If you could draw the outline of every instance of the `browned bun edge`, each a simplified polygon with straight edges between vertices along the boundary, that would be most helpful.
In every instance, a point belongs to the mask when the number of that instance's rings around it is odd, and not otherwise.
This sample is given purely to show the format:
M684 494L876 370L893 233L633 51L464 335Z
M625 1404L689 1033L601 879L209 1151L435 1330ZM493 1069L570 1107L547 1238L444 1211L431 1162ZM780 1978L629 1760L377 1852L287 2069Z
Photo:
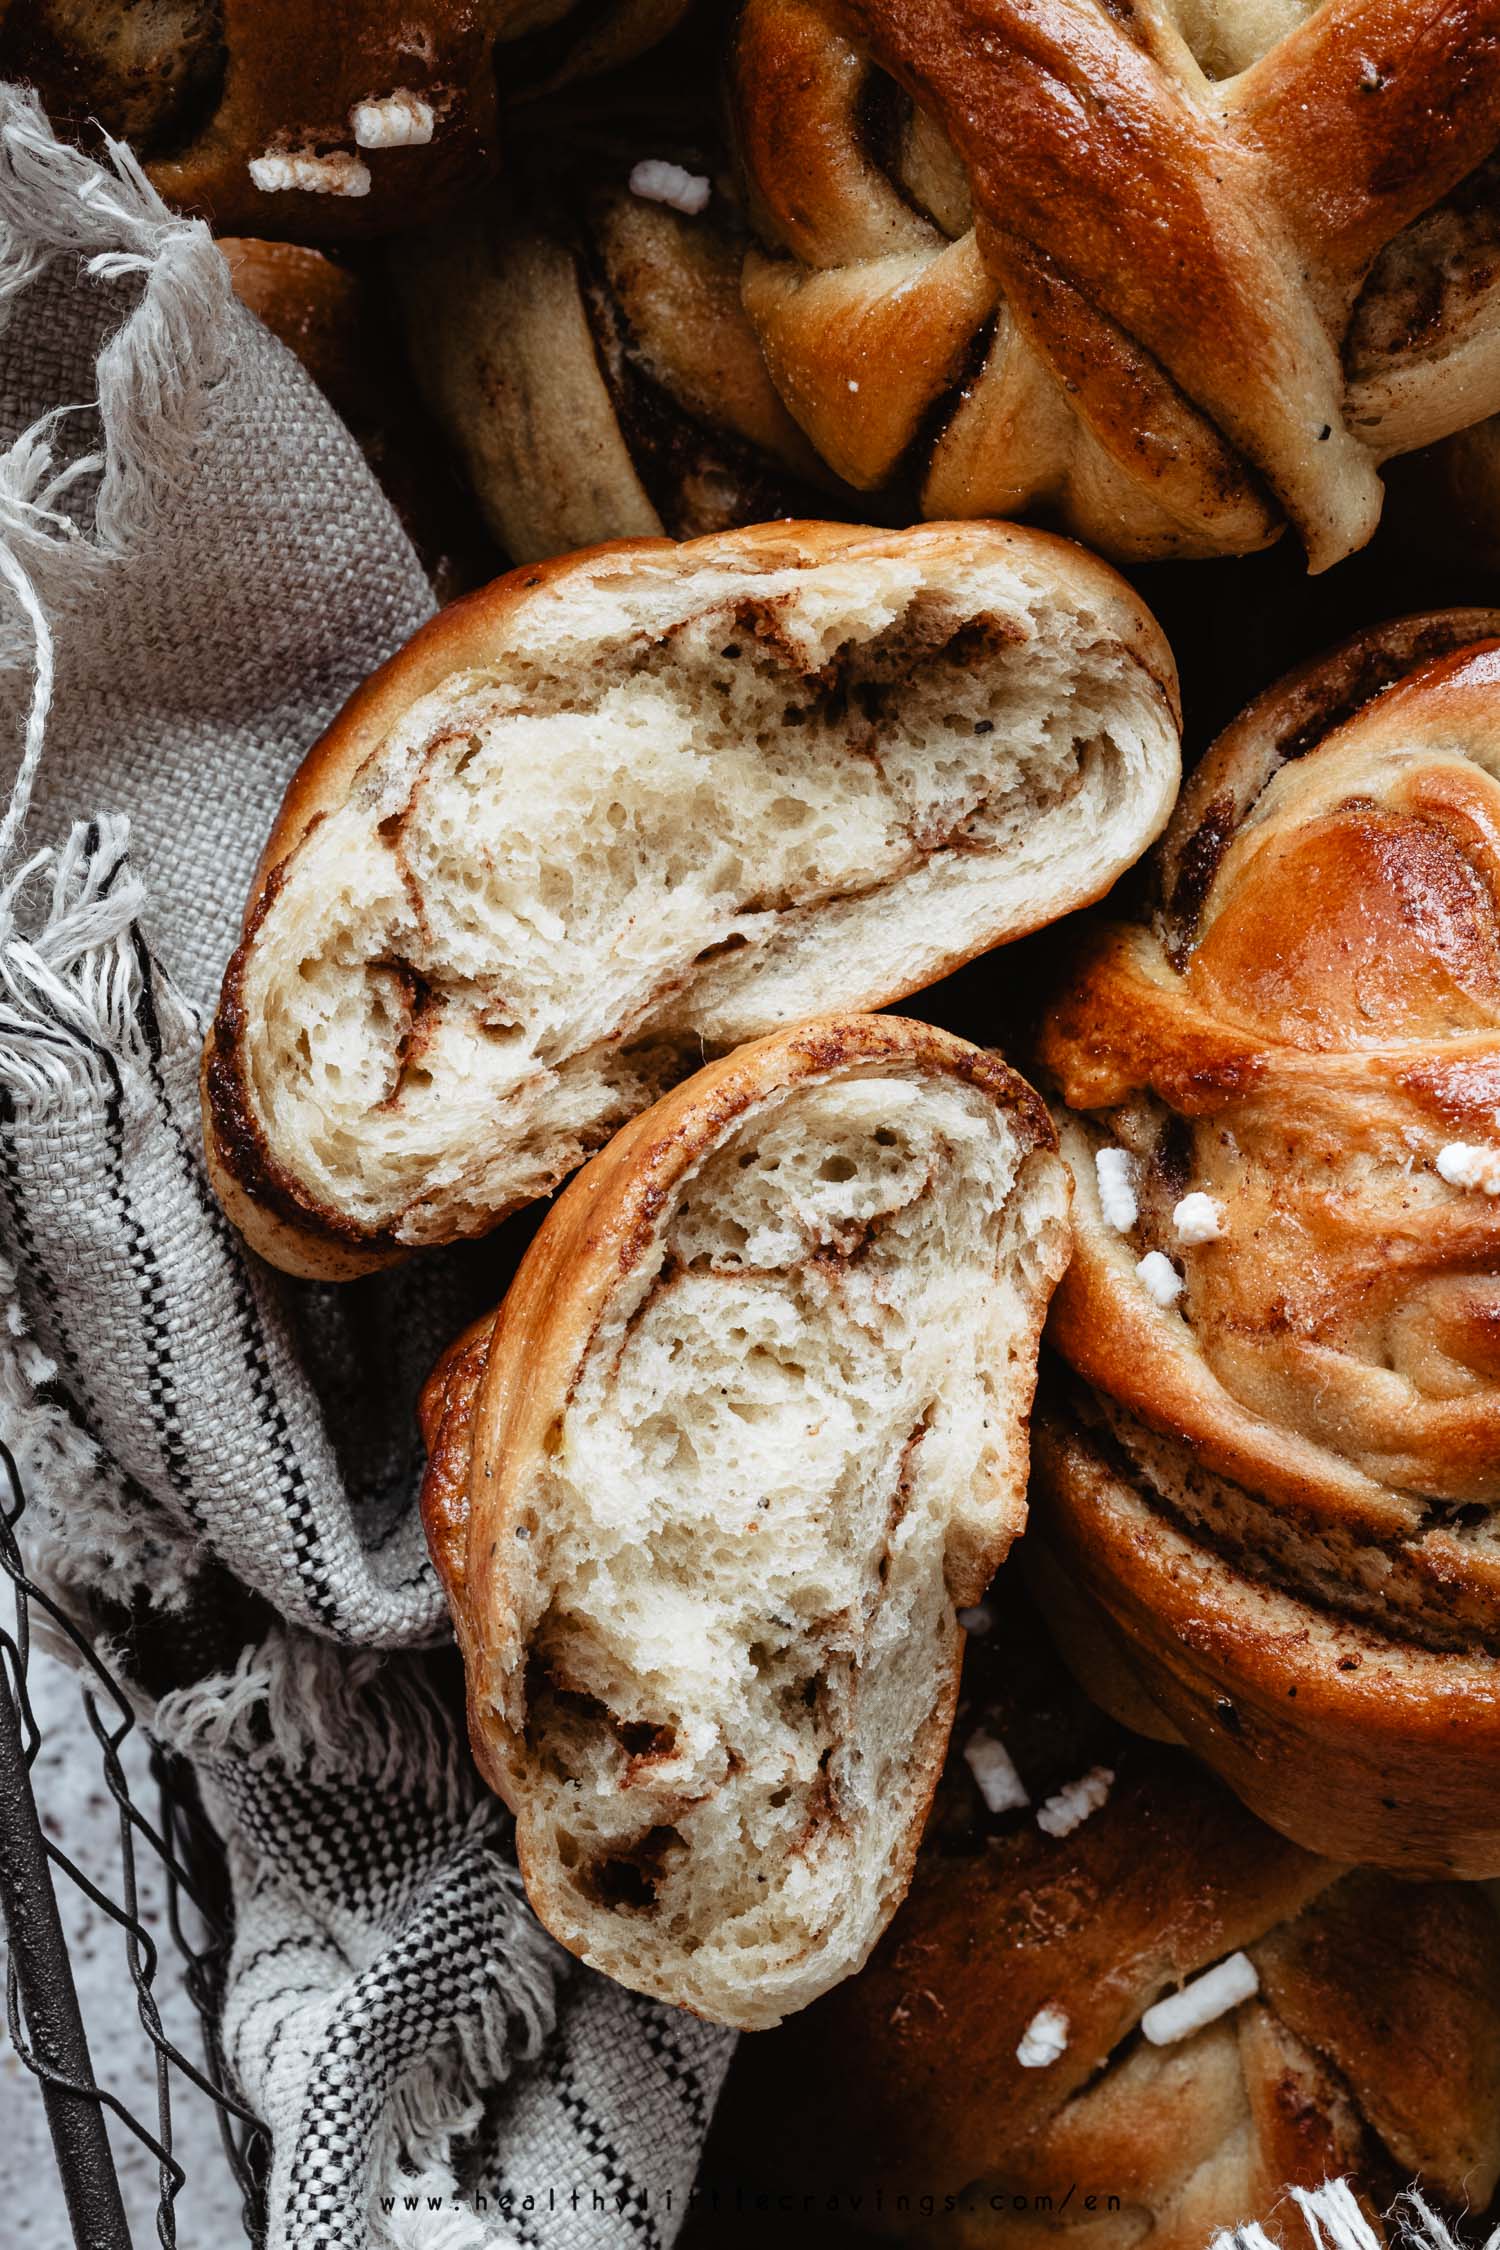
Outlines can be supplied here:
M1366 628L1290 671L1254 699L1218 736L1185 782L1174 812L1154 855L1153 868L1175 947L1190 943L1198 915L1222 856L1242 820L1281 766L1305 754L1374 699L1419 670L1500 635L1500 608L1474 607L1415 613Z
M1141 1697L1159 1716L1151 1732L1179 1737L1219 1772L1259 1817L1307 1849L1417 1877L1480 1879L1500 1876L1500 1685L1493 1659L1433 1650L1344 1619L1250 1574L1179 1528L1118 1454L1065 1404L1051 1400L1034 1425L1032 1537L1045 1551L1032 1583L1082 1684L1126 1724L1142 1725Z

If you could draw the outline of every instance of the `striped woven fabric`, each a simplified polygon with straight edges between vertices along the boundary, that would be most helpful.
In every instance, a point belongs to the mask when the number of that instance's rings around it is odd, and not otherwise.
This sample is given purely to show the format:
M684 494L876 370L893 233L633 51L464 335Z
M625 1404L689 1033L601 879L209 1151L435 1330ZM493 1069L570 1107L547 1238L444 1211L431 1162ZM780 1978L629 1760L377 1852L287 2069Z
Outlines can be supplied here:
M247 1257L202 1173L196 1080L201 1021L235 940L237 908L290 771L341 700L433 607L416 557L356 448L292 359L239 307L208 233L167 213L123 149L101 165L56 144L29 98L0 91L0 725L22 749L0 838L0 1230L9 1335L0 1358L0 1424L41 1507L30 1561L97 1635L128 1610L164 1677L141 1689L148 1725L189 1754L229 1848L237 1926L223 2034L242 2091L272 2127L271 2249L667 2246L676 2232L731 2041L580 1971L535 1924L520 1890L505 1815L471 1774L444 1609L416 1519L416 1383L490 1282L472 1253L332 1292L287 1284Z

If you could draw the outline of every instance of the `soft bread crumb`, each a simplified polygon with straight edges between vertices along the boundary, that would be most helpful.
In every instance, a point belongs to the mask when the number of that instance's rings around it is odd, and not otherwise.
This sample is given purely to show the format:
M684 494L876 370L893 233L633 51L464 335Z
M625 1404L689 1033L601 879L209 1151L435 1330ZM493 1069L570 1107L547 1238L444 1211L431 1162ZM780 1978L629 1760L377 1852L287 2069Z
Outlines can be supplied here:
M433 140L436 113L429 102L407 89L399 88L383 98L371 98L355 104L350 112L350 123L357 146L368 149L427 145Z
M1194 1191L1183 1197L1175 1206L1172 1215L1174 1229L1178 1242L1185 1246L1195 1246L1219 1239L1224 1231L1222 1207L1204 1191Z
M1258 1992L1258 1972L1242 1950L1227 1957L1181 1989L1153 2005L1142 2017L1141 2028L1146 2040L1157 2046L1174 2044L1222 2016Z
M1459 1142L1446 1144L1439 1152L1435 1162L1438 1173L1448 1184L1464 1189L1479 1189L1489 1196L1500 1195L1500 1150Z
M1016 2060L1025 2068L1043 2068L1055 2063L1065 2051L1068 2043L1069 2021L1067 2014L1058 2006L1047 2006L1038 2011L1027 2026L1016 2052Z
M1134 1161L1128 1152L1118 1147L1107 1147L1097 1151L1094 1159L1101 1209L1106 1223L1117 1232L1128 1233L1137 1224L1138 1206L1133 1183Z
M935 562L915 541L911 549L767 567L644 568L630 557L535 599L486 667L454 674L408 705L352 784L291 853L241 972L243 1106L271 1161L309 1207L409 1248L484 1232L506 1211L543 1194L701 1057L802 1017L922 985L1004 927L1031 926L1093 888L1098 869L1136 851L1175 739L1140 666L1098 639L1098 617L984 547Z
M698 215L706 208L711 196L711 181L707 176L694 174L676 163L660 159L645 159L635 164L629 176L629 191L640 199L664 204L687 215Z
M1029 1794L1004 1744L981 1727L972 1733L965 1745L963 1754L989 1811L994 1814L1029 1804Z
M250 161L248 171L253 185L265 193L292 191L357 198L370 193L371 177L368 167L359 159L343 151L322 155L306 152L269 152Z
M990 1576L1024 1486L1024 1407L1047 1277L1061 1264L1067 1183L1060 1159L1033 1151L1010 1114L977 1086L879 1069L794 1084L736 1119L669 1197L652 1238L596 1316L556 1429L525 1466L529 1550L490 1557L524 1608L524 1650L488 1692L508 1698L507 1777L528 1889L547 1926L615 1980L747 2029L777 2021L860 1964L893 1908L946 1738L961 1649L946 1581L955 1551ZM1018 1783L1001 1745L970 1743L970 1760L996 1804L1017 1801Z
M1182 1277L1164 1253L1154 1250L1147 1253L1137 1264L1136 1271L1149 1297L1163 1309L1170 1308L1181 1294L1183 1286Z
M1037 1825L1045 1833L1058 1839L1070 1835L1107 1802L1115 1777L1113 1770L1097 1766L1077 1780L1068 1784L1045 1802L1037 1813Z

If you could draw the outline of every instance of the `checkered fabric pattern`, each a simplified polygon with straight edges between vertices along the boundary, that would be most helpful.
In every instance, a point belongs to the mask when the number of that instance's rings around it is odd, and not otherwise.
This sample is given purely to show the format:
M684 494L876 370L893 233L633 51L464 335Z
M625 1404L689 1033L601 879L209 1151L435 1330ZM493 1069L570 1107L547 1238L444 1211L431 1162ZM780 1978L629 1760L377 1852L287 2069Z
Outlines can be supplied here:
M196 1057L256 858L294 765L344 698L432 609L415 555L348 435L290 357L236 303L207 232L169 216L123 149L98 163L56 143L29 97L0 88L0 730L19 748L10 810L0 823L0 1226L7 1333L0 1355L0 1422L36 1499L31 1562L95 1625L124 1604L174 1656L178 1681L150 1722L191 1757L229 1852L237 1923L224 2030L233 2071L271 2128L270 2250L471 2250L671 2243L732 2042L605 1984L564 1957L531 1917L518 1882L507 1817L473 1777L443 1606L416 1522L415 1389L440 1347L494 1287L482 1248L333 1291L288 1283L247 1256L202 1173ZM192 1677L211 1583L259 1622Z

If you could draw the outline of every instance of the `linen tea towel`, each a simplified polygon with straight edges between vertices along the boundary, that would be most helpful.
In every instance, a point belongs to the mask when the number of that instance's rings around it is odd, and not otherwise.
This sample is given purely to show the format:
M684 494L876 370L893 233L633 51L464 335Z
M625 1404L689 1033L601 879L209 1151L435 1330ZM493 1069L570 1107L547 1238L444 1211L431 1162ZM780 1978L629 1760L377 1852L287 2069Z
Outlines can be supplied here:
M207 231L168 213L122 147L95 161L57 143L29 95L0 87L0 738L16 745L14 791L0 830L0 1233L8 1331L0 1351L0 1424L31 1490L30 1563L95 1628L132 1613L174 1657L169 1690L141 1675L149 1728L190 1756L228 1849L237 1918L223 2039L243 2091L273 2132L268 2242L276 2249L667 2246L675 2235L732 2040L581 1971L539 1930L520 1893L504 1812L476 1783L463 1742L445 1616L416 1520L415 1386L463 1317L492 1299L492 1251L462 1251L335 1291L285 1282L244 1253L203 1180L196 1087L197 1052L257 854L294 765L351 689L431 611L431 596L410 546L347 433L289 355L237 304ZM212 1675L189 1677L184 1653L218 1643Z

